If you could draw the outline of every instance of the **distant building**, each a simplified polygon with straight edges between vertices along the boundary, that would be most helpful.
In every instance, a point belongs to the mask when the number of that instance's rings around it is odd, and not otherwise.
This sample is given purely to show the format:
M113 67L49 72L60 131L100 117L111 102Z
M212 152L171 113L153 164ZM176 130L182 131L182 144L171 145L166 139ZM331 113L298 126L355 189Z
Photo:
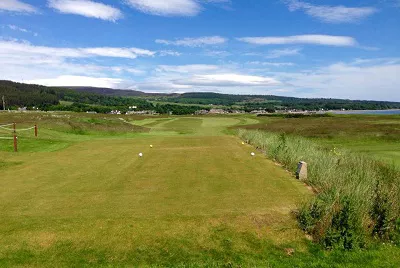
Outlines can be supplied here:
M158 113L152 110L143 110L141 111L130 111L126 112L126 115L158 115Z
M209 113L209 111L207 110L199 110L194 113L197 115L204 115Z
M209 114L226 114L227 112L225 110L221 109L211 109L209 112Z
M117 110L113 110L109 113L111 114L115 114L120 115L121 113L121 111Z
M264 114L269 113L265 110L254 110L249 113L253 114Z

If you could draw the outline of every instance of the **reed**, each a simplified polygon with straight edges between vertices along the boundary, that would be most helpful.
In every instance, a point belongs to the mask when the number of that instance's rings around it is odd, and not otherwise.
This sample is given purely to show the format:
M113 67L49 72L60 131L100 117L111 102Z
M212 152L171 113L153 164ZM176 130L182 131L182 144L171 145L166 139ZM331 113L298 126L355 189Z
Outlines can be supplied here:
M327 149L308 139L303 137L252 130L239 129L238 134L242 139L264 151L268 157L282 164L289 170L294 172L298 162L303 161L308 162L308 177L305 182L315 190L315 197L310 201L304 204L299 204L299 209L297 213L297 218L302 229L312 235L315 240L328 248L339 247L346 249L351 249L365 246L371 238L398 243L400 215L400 172L395 167L380 162L366 156L335 148Z

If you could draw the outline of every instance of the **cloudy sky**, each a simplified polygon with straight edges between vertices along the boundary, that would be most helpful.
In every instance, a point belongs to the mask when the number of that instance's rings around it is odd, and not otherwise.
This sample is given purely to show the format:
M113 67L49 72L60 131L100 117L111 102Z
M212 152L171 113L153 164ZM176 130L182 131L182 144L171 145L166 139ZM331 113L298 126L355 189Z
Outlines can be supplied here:
M212 92L243 94L271 94L288 96L386 100L400 101L400 0L304 0L93 0L0 0L0 79L56 86L92 86L139 90L149 92Z

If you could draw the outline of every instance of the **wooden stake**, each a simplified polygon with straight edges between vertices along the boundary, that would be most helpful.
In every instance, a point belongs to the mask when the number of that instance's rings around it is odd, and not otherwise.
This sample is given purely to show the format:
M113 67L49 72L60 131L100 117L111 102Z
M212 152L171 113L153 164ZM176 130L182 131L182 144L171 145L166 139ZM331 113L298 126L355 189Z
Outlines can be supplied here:
M14 131L13 130L14 142L14 152L18 152L18 139L16 131L16 123L13 123L13 127Z
M35 137L39 136L38 135L38 128L36 123L35 125Z

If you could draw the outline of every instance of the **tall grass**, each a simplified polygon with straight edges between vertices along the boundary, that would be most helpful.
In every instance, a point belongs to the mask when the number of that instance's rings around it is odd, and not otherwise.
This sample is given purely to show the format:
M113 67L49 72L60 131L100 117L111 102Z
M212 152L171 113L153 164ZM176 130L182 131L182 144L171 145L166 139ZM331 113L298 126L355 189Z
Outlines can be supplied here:
M339 247L346 249L362 247L372 238L398 243L400 226L400 173L396 168L381 163L366 156L336 149L331 150L321 147L314 142L302 137L268 133L263 131L247 130L239 129L238 135L251 144L266 152L267 156L282 164L288 169L294 172L299 161L304 161L308 163L308 177L305 182L314 188L316 193L315 197L309 202L300 206L297 216L301 228L312 235L314 239L328 248Z

